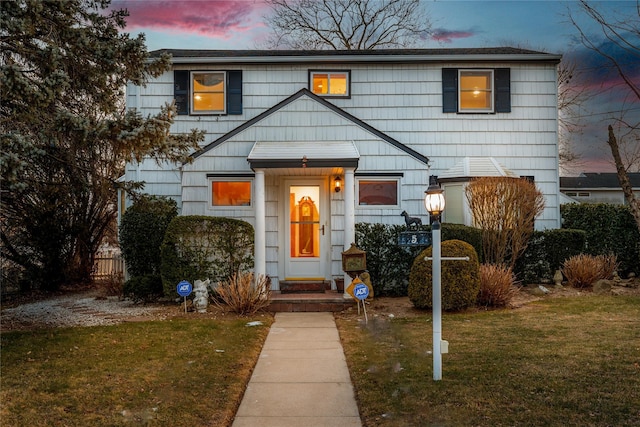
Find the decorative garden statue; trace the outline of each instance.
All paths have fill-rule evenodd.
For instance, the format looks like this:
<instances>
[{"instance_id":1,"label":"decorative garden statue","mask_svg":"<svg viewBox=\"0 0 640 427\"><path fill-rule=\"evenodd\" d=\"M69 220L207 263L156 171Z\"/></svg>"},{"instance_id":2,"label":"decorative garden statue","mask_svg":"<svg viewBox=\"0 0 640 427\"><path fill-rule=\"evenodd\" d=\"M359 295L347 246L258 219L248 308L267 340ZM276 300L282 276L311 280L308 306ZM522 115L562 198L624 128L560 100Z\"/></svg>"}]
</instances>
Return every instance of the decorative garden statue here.
<instances>
[{"instance_id":1,"label":"decorative garden statue","mask_svg":"<svg viewBox=\"0 0 640 427\"><path fill-rule=\"evenodd\" d=\"M210 280L208 279L204 281L200 280L195 280L194 285L194 295L193 304L196 311L200 313L204 313L207 312L208 300L208 287Z\"/></svg>"}]
</instances>

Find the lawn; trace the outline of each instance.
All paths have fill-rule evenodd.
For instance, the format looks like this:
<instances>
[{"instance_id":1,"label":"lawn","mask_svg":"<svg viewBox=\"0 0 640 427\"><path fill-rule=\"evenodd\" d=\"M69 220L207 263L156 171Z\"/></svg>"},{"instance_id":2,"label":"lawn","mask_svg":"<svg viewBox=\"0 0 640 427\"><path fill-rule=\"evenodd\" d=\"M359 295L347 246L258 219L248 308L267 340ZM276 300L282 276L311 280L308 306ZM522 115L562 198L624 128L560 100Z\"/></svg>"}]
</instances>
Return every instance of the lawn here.
<instances>
[{"instance_id":1,"label":"lawn","mask_svg":"<svg viewBox=\"0 0 640 427\"><path fill-rule=\"evenodd\" d=\"M210 319L158 321L120 324L115 326L85 327L14 332L1 334L1 396L0 423L4 426L116 426L146 425L169 426L228 426L233 418L271 323L271 316L256 316L256 318L214 320ZM247 322L258 319L263 321L265 326L247 327Z\"/></svg>"},{"instance_id":2,"label":"lawn","mask_svg":"<svg viewBox=\"0 0 640 427\"><path fill-rule=\"evenodd\" d=\"M561 426L640 426L640 296L593 296L549 299L529 304L517 310L474 311L443 315L443 339L450 341L449 354L443 354L443 381L433 382L432 357L432 325L430 312L402 318L374 317L365 325L361 318L338 317L338 323L364 426Z\"/></svg>"}]
</instances>

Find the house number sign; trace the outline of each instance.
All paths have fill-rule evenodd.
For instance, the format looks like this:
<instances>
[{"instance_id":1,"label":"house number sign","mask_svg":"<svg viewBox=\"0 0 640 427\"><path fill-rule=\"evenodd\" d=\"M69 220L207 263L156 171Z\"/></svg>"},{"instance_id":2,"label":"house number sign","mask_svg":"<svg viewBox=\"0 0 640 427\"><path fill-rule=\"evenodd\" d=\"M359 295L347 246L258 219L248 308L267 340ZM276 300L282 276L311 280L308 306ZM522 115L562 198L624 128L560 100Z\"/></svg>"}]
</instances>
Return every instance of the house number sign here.
<instances>
[{"instance_id":1,"label":"house number sign","mask_svg":"<svg viewBox=\"0 0 640 427\"><path fill-rule=\"evenodd\" d=\"M400 232L398 236L398 245L405 247L421 247L419 246L427 247L432 244L432 237L431 232L425 231L407 231L403 232Z\"/></svg>"}]
</instances>

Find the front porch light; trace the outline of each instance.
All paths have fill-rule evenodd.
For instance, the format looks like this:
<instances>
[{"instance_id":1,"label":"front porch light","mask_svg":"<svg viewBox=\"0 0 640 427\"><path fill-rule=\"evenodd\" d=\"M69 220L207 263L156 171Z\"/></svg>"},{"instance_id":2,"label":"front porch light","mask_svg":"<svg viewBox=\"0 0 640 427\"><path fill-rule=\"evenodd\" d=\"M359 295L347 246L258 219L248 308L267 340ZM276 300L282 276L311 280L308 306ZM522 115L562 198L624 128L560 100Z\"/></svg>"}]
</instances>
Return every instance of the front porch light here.
<instances>
[{"instance_id":1,"label":"front porch light","mask_svg":"<svg viewBox=\"0 0 640 427\"><path fill-rule=\"evenodd\" d=\"M336 192L340 192L341 190L341 181L342 181L340 177L338 175L334 180L334 191Z\"/></svg>"}]
</instances>

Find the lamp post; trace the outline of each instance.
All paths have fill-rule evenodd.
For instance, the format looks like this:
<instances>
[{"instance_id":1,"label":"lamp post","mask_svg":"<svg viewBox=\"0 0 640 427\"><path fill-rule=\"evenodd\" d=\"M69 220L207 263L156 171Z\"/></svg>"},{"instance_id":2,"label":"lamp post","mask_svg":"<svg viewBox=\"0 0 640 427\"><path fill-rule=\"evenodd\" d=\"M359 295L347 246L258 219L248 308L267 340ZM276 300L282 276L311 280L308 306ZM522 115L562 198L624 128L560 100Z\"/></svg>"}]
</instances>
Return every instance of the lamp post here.
<instances>
[{"instance_id":1,"label":"lamp post","mask_svg":"<svg viewBox=\"0 0 640 427\"><path fill-rule=\"evenodd\" d=\"M437 183L431 180L430 184L428 188L425 192L425 208L434 219L432 223L432 284L433 288L432 295L433 325L433 380L437 381L442 379L442 354L441 350L442 332L441 293L441 240L440 215L444 209L445 201L443 191Z\"/></svg>"}]
</instances>

